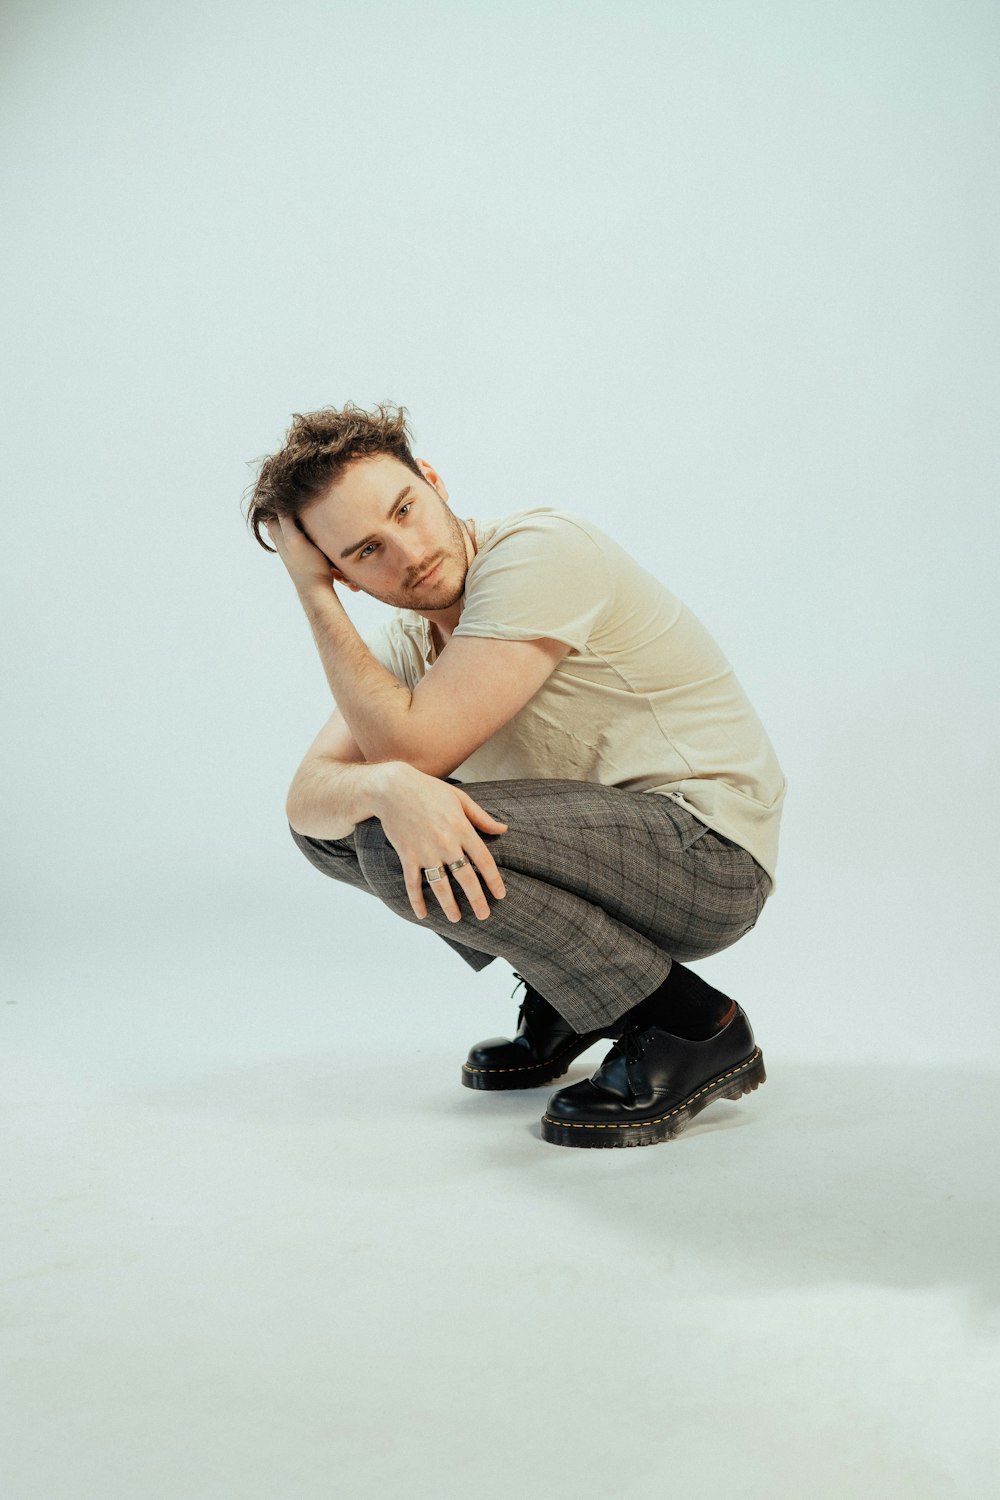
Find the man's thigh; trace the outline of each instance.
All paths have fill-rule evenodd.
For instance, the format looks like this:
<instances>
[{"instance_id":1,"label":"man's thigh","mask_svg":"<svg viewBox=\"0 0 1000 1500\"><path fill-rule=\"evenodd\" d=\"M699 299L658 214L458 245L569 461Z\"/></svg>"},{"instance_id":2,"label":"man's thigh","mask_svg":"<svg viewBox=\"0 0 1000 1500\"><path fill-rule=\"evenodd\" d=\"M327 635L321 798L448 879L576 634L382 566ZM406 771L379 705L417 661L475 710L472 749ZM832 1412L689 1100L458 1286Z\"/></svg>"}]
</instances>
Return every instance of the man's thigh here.
<instances>
[{"instance_id":1,"label":"man's thigh","mask_svg":"<svg viewBox=\"0 0 1000 1500\"><path fill-rule=\"evenodd\" d=\"M703 958L730 946L755 924L771 884L747 851L713 831L670 798L660 794L631 792L595 783L545 778L460 783L447 777L509 828L501 835L482 835L501 871L515 871L592 903L611 917L681 960ZM323 873L363 890L371 890L359 861L353 834L338 840L318 840L289 830L302 852ZM446 940L477 968L490 960L464 948L459 925ZM454 889L462 913L468 913L466 898L456 882Z\"/></svg>"},{"instance_id":2,"label":"man's thigh","mask_svg":"<svg viewBox=\"0 0 1000 1500\"><path fill-rule=\"evenodd\" d=\"M680 959L705 957L733 944L755 924L770 888L770 879L746 850L712 830L671 798L658 793L637 793L594 783L549 779L465 783L462 788L486 810L508 825L507 833L485 838L499 867L540 878L598 906L608 914Z\"/></svg>"}]
</instances>

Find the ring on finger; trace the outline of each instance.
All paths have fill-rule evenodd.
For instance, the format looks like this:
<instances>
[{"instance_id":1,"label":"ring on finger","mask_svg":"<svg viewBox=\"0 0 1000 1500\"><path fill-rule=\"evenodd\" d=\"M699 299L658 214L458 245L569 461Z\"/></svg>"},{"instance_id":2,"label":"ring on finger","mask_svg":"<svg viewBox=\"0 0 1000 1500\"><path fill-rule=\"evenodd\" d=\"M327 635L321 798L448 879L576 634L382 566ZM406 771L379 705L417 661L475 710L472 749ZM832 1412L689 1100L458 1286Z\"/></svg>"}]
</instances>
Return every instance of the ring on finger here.
<instances>
[{"instance_id":1,"label":"ring on finger","mask_svg":"<svg viewBox=\"0 0 1000 1500\"><path fill-rule=\"evenodd\" d=\"M423 872L429 883L434 883L441 880L446 879L446 870L445 866L440 865L433 867L425 867Z\"/></svg>"},{"instance_id":2,"label":"ring on finger","mask_svg":"<svg viewBox=\"0 0 1000 1500\"><path fill-rule=\"evenodd\" d=\"M456 871L469 864L468 858L464 856L455 862L449 862L447 866L448 870L452 871Z\"/></svg>"}]
</instances>

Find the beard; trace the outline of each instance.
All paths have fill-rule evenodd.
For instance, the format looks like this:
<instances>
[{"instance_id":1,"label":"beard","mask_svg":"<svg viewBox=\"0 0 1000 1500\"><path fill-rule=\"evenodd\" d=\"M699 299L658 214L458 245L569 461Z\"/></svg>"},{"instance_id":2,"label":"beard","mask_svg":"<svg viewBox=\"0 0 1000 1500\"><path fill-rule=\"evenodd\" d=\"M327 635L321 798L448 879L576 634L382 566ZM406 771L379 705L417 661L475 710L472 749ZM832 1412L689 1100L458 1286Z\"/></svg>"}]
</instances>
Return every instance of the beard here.
<instances>
[{"instance_id":1,"label":"beard","mask_svg":"<svg viewBox=\"0 0 1000 1500\"><path fill-rule=\"evenodd\" d=\"M461 599L464 594L468 564L464 529L448 506L442 501L442 508L447 519L449 536L444 551L425 560L416 577L426 573L444 559L439 574L432 585L418 588L415 584L387 593L365 590L370 596L392 607L423 612L431 612L449 609Z\"/></svg>"}]
</instances>

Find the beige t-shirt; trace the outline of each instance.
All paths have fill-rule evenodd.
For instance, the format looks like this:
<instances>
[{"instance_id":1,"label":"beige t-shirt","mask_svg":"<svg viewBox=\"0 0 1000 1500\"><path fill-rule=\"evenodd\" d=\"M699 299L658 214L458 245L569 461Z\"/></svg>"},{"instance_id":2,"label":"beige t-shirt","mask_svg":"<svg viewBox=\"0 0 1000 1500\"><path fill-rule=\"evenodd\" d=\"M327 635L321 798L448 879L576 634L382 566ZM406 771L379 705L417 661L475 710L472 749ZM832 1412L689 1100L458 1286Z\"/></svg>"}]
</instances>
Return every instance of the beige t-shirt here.
<instances>
[{"instance_id":1,"label":"beige t-shirt","mask_svg":"<svg viewBox=\"0 0 1000 1500\"><path fill-rule=\"evenodd\" d=\"M518 511L497 520L470 522L479 549L469 567L461 616L453 635L525 640L550 636L573 648L528 703L453 772L461 782L531 778L568 778L670 796L708 826L747 849L775 882L779 827L786 782L766 732L723 653L694 613L618 544L589 521L560 509L541 507ZM374 655L412 691L436 656L428 622L414 611L398 610L367 642Z\"/></svg>"}]
</instances>

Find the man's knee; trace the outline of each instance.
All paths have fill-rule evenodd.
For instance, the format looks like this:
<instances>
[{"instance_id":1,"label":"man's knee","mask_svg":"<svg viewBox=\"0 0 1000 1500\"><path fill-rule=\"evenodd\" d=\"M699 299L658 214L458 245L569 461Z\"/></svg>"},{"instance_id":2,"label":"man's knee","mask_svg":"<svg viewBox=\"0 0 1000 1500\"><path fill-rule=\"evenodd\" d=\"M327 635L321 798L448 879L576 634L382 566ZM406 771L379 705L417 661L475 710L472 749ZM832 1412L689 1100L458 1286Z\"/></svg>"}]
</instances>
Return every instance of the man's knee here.
<instances>
[{"instance_id":1,"label":"man's knee","mask_svg":"<svg viewBox=\"0 0 1000 1500\"><path fill-rule=\"evenodd\" d=\"M374 816L358 824L354 834L354 845L361 873L369 887L375 894L388 903L402 902L408 905L408 901L402 867L398 854L386 836L380 820Z\"/></svg>"},{"instance_id":2,"label":"man's knee","mask_svg":"<svg viewBox=\"0 0 1000 1500\"><path fill-rule=\"evenodd\" d=\"M322 873L332 878L356 885L363 884L359 870L357 857L350 838L342 840L324 840L305 835L294 829L289 822L289 832L293 841L310 863Z\"/></svg>"}]
</instances>

